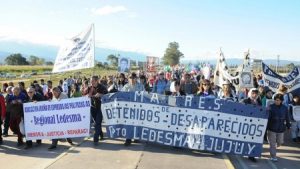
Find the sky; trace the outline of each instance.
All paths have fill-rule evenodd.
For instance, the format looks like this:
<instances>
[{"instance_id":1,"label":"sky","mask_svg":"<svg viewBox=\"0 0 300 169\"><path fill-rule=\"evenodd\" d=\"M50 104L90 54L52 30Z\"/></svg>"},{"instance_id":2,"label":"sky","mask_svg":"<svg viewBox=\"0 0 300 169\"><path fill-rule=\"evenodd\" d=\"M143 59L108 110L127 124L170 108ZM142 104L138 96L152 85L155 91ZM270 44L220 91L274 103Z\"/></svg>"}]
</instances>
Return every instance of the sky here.
<instances>
[{"instance_id":1,"label":"sky","mask_svg":"<svg viewBox=\"0 0 300 169\"><path fill-rule=\"evenodd\" d=\"M188 0L84 0L0 0L0 41L7 41L12 40L20 42L28 42L55 46L59 46L65 38L69 38L86 29L91 23L95 23L96 46L113 49L140 52L152 56L163 56L169 42L177 41L180 46L179 50L183 53L186 59L212 59L218 57L218 53L221 48L226 58L243 58L243 53L249 49L252 58L263 59L276 58L279 54L281 59L295 60L300 61L300 1L294 0Z\"/></svg>"}]
</instances>

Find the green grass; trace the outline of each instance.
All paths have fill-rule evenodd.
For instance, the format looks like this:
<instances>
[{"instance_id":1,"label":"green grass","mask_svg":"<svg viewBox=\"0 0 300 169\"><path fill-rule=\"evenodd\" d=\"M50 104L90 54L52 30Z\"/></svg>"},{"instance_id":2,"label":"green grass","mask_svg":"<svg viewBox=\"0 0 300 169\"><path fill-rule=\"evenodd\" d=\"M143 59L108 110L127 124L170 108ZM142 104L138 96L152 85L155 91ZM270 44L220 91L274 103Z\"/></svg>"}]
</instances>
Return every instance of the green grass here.
<instances>
[{"instance_id":1,"label":"green grass","mask_svg":"<svg viewBox=\"0 0 300 169\"><path fill-rule=\"evenodd\" d=\"M16 66L6 65L4 66L0 66L0 72L3 73L11 73L18 74L27 73L31 73L33 71L37 71L35 72L41 73L45 71L52 71L53 66L28 66L30 65L24 66Z\"/></svg>"},{"instance_id":2,"label":"green grass","mask_svg":"<svg viewBox=\"0 0 300 169\"><path fill-rule=\"evenodd\" d=\"M12 79L0 78L0 84L1 84L0 88L2 88L2 84L6 82L6 83L12 81L16 86L18 82L22 81L24 82L26 87L27 87L35 80L37 80L40 84L40 79L44 79L45 81L50 80L52 81L54 86L58 85L59 80L72 76L78 77L79 76L83 78L84 76L86 77L90 77L93 75L97 75L102 77L105 76L110 75L114 75L118 72L114 69L108 69L110 70L104 69L95 68L93 69L86 69L67 72L63 73L48 75L43 75L44 71L52 71L52 66L0 66L0 72L3 73L9 73L16 74L18 78ZM38 75L30 76L32 77L26 79L22 78L19 76L23 73L31 73L32 71L36 71Z\"/></svg>"}]
</instances>

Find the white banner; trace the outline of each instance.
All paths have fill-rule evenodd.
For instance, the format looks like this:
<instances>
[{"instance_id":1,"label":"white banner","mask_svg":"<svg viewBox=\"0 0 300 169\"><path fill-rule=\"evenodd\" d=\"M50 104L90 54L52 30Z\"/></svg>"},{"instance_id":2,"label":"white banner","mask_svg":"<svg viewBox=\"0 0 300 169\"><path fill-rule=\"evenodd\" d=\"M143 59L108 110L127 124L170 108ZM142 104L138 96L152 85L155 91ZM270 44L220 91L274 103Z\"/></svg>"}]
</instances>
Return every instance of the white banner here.
<instances>
[{"instance_id":1,"label":"white banner","mask_svg":"<svg viewBox=\"0 0 300 169\"><path fill-rule=\"evenodd\" d=\"M24 106L24 116L25 132L26 140L46 139L65 138L80 137L84 137L89 136L90 126L90 98L86 97L81 97L79 98L65 99L58 101L49 101L25 103Z\"/></svg>"},{"instance_id":2,"label":"white banner","mask_svg":"<svg viewBox=\"0 0 300 169\"><path fill-rule=\"evenodd\" d=\"M227 81L231 82L235 87L238 91L238 89L243 87L252 88L253 86L253 77L252 68L250 64L249 53L249 51L245 53L243 64L239 66L236 70L231 73L230 74L229 69L226 63L224 55L221 50L220 55L220 56L217 62L214 74L214 84L219 86L222 87L223 83Z\"/></svg>"},{"instance_id":3,"label":"white banner","mask_svg":"<svg viewBox=\"0 0 300 169\"><path fill-rule=\"evenodd\" d=\"M262 61L262 68L263 72L262 73L263 75L264 85L269 87L273 92L277 92L278 89L280 85L281 84L285 85L288 88L288 92L292 92L300 89L300 68L296 67L294 67L292 71L287 75L284 77L278 74L269 67L264 63Z\"/></svg>"},{"instance_id":4,"label":"white banner","mask_svg":"<svg viewBox=\"0 0 300 169\"><path fill-rule=\"evenodd\" d=\"M81 69L90 68L94 67L94 52L95 48L94 43L95 39L94 38L94 25L92 24L87 30L74 37L70 39L67 39L60 49L56 58L52 73L55 73L68 71Z\"/></svg>"}]
</instances>

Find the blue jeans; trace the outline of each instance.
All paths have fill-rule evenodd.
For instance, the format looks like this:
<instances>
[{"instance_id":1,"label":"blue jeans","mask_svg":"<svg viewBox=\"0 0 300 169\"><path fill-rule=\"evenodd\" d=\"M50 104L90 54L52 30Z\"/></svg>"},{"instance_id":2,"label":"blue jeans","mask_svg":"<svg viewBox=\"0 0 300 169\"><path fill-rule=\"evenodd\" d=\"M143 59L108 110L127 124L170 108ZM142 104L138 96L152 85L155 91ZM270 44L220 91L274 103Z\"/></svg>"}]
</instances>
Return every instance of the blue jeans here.
<instances>
[{"instance_id":1,"label":"blue jeans","mask_svg":"<svg viewBox=\"0 0 300 169\"><path fill-rule=\"evenodd\" d=\"M91 107L92 115L94 112L96 116L95 123L95 127L94 140L92 141L97 142L99 141L99 136L102 137L103 137L102 126L103 115L102 114L101 109L97 109L93 107Z\"/></svg>"}]
</instances>

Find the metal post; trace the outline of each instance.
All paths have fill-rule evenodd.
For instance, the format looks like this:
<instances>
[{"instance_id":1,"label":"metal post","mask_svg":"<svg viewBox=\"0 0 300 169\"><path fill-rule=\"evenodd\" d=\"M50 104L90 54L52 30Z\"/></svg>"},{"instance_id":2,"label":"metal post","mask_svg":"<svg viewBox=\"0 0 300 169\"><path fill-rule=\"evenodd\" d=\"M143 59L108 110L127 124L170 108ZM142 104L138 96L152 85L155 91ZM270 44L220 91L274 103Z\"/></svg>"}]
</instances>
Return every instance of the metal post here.
<instances>
[{"instance_id":1,"label":"metal post","mask_svg":"<svg viewBox=\"0 0 300 169\"><path fill-rule=\"evenodd\" d=\"M280 55L277 55L277 60L276 71L278 74L279 62Z\"/></svg>"}]
</instances>

